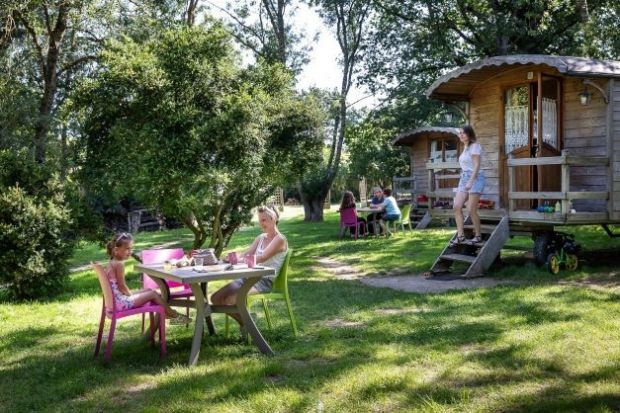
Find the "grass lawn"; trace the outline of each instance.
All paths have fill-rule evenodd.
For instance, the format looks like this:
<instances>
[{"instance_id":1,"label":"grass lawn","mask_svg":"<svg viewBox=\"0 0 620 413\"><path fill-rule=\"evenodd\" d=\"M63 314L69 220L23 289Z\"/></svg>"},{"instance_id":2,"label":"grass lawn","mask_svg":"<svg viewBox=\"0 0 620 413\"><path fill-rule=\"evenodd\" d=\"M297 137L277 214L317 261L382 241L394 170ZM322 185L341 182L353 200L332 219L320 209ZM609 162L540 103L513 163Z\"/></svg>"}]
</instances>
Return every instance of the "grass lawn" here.
<instances>
[{"instance_id":1,"label":"grass lawn","mask_svg":"<svg viewBox=\"0 0 620 413\"><path fill-rule=\"evenodd\" d=\"M337 240L337 214L329 213L324 223L306 223L294 216L283 221L280 227L295 250L289 283L300 335L293 338L283 305L272 305L276 327L269 331L259 310L257 322L277 355L268 358L235 337L205 337L198 366L187 367L193 329L175 325L167 328L169 357L159 361L158 347L151 347L140 338L139 318L120 321L110 366L91 358L102 297L95 275L87 271L73 274L66 293L48 301L25 303L0 302L0 411L147 411L282 412L541 411L618 411L620 407L620 302L617 288L620 239L610 239L595 226L572 229L586 250L578 271L553 276L531 265L521 252L502 252L506 265L491 275L522 281L516 285L424 295L370 287L356 281L339 280L318 264L317 257L329 257L358 267L373 276L391 273L419 273L427 270L453 231L449 229L431 229L385 239ZM187 249L192 239L185 230L138 235L137 250L177 240ZM105 259L103 248L84 243L72 261L72 266ZM235 235L230 248L243 248L259 233L258 227L248 227ZM510 244L531 247L531 240L515 237ZM138 287L138 273L129 272L130 287ZM217 317L216 327L223 328L223 317Z\"/></svg>"}]
</instances>

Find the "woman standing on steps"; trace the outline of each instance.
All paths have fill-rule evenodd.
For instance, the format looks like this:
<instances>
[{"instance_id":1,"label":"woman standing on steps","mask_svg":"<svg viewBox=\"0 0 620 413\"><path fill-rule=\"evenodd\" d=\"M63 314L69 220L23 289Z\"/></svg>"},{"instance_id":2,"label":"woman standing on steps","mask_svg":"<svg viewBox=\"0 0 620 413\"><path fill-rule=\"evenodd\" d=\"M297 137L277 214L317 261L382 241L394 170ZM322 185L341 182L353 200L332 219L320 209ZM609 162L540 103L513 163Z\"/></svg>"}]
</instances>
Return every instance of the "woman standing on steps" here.
<instances>
[{"instance_id":1,"label":"woman standing on steps","mask_svg":"<svg viewBox=\"0 0 620 413\"><path fill-rule=\"evenodd\" d=\"M483 191L485 183L485 179L484 172L480 170L482 153L482 149L479 143L476 142L476 136L473 128L469 125L466 125L461 128L458 136L460 140L464 145L464 149L459 158L460 167L462 171L454 201L454 212L457 229L456 237L450 243L451 247L466 243L472 245L482 242L480 218L478 214L478 208L480 197ZM466 240L464 233L464 227L463 206L467 202L467 210L474 226L474 237L470 240Z\"/></svg>"}]
</instances>

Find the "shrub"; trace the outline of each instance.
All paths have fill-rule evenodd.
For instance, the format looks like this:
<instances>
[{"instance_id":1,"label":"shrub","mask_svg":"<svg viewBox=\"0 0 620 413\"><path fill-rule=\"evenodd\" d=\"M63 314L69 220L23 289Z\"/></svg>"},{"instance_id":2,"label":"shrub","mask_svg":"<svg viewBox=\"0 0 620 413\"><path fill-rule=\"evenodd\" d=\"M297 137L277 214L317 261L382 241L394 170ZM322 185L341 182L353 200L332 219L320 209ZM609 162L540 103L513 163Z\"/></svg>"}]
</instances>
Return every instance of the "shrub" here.
<instances>
[{"instance_id":1,"label":"shrub","mask_svg":"<svg viewBox=\"0 0 620 413\"><path fill-rule=\"evenodd\" d=\"M11 298L26 299L44 297L59 292L67 278L67 260L71 256L74 243L69 237L70 231L70 212L65 203L61 188L53 178L44 182L34 179L39 186L30 190L22 186L18 180L9 186L10 181L6 176L18 176L15 172L16 165L25 172L30 168L39 169L26 159L22 159L23 163L5 162L10 156L0 151L0 217L0 285L7 290Z\"/></svg>"}]
</instances>

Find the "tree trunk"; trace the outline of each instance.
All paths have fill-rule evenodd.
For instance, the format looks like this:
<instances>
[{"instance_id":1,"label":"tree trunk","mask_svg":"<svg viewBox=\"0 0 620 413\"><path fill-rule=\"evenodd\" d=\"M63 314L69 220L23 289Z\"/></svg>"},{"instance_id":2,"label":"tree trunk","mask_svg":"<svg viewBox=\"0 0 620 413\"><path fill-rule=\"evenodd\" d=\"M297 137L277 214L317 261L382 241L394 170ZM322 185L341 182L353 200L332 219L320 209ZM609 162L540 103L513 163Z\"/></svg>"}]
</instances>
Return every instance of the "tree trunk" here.
<instances>
[{"instance_id":1,"label":"tree trunk","mask_svg":"<svg viewBox=\"0 0 620 413\"><path fill-rule=\"evenodd\" d=\"M37 120L35 124L34 145L34 156L36 161L44 164L46 156L47 137L50 127L52 110L57 90L57 72L61 49L61 44L67 28L68 11L69 3L61 2L58 7L58 14L55 26L51 30L51 25L47 25L47 36L48 46L44 49L39 42L37 33L33 25L31 25L25 15L19 14L16 15L21 21L30 35L37 51L39 60L39 65L44 86ZM45 9L45 15L48 15L47 5L44 5Z\"/></svg>"},{"instance_id":2,"label":"tree trunk","mask_svg":"<svg viewBox=\"0 0 620 413\"><path fill-rule=\"evenodd\" d=\"M64 121L61 127L61 149L60 172L60 178L63 184L66 180L68 168L68 159L67 136L67 131L68 127Z\"/></svg>"},{"instance_id":3,"label":"tree trunk","mask_svg":"<svg viewBox=\"0 0 620 413\"><path fill-rule=\"evenodd\" d=\"M278 59L283 65L287 66L287 36L284 18L285 11L287 4L287 0L262 0L262 4L267 15L270 21L271 26L274 33L277 45L277 49Z\"/></svg>"},{"instance_id":4,"label":"tree trunk","mask_svg":"<svg viewBox=\"0 0 620 413\"><path fill-rule=\"evenodd\" d=\"M329 161L318 195L302 197L306 221L323 221L323 204L338 173L346 130L347 108L346 100L352 83L354 66L357 60L357 56L362 40L363 26L368 10L368 3L352 1L348 8L343 4L339 3L328 6L328 10L335 18L337 25L337 37L342 55L342 75L337 122L334 126L336 128L329 157Z\"/></svg>"},{"instance_id":5,"label":"tree trunk","mask_svg":"<svg viewBox=\"0 0 620 413\"><path fill-rule=\"evenodd\" d=\"M199 0L188 0L187 6L186 19L186 23L188 27L190 27L194 26L195 22L196 11L198 4Z\"/></svg>"},{"instance_id":6,"label":"tree trunk","mask_svg":"<svg viewBox=\"0 0 620 413\"><path fill-rule=\"evenodd\" d=\"M323 222L323 207L325 199L325 196L319 196L311 198L305 197L303 201L304 211L304 221L311 222Z\"/></svg>"},{"instance_id":7,"label":"tree trunk","mask_svg":"<svg viewBox=\"0 0 620 413\"><path fill-rule=\"evenodd\" d=\"M194 240L192 245L192 249L198 249L203 245L206 240L206 233L203 226L199 224L196 219L194 214L190 214L189 216L183 218L183 222L188 229L194 234Z\"/></svg>"},{"instance_id":8,"label":"tree trunk","mask_svg":"<svg viewBox=\"0 0 620 413\"><path fill-rule=\"evenodd\" d=\"M47 136L50 128L52 107L57 90L56 61L53 68L49 67L45 76L44 83L44 91L39 109L39 115L36 122L34 143L35 149L35 160L40 163L44 163L46 156ZM50 55L52 52L50 49Z\"/></svg>"}]
</instances>

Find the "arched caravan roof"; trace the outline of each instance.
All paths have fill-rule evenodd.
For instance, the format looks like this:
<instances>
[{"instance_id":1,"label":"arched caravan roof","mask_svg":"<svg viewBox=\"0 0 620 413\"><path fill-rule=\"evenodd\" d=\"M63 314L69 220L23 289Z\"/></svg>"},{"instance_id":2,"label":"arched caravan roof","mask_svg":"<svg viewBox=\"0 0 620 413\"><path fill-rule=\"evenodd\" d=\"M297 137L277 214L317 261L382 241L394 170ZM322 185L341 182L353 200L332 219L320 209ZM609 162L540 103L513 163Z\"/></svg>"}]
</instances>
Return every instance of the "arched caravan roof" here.
<instances>
[{"instance_id":1,"label":"arched caravan roof","mask_svg":"<svg viewBox=\"0 0 620 413\"><path fill-rule=\"evenodd\" d=\"M505 56L497 56L483 59L461 67L437 79L426 91L427 97L446 101L468 101L470 91L478 84L500 73L520 66L533 65L544 65L555 69L562 74L581 77L620 77L620 61L607 61L578 57L542 55L509 55Z\"/></svg>"},{"instance_id":2,"label":"arched caravan roof","mask_svg":"<svg viewBox=\"0 0 620 413\"><path fill-rule=\"evenodd\" d=\"M423 127L404 132L400 134L395 138L393 139L392 144L396 146L407 146L412 144L416 140L422 137L425 137L433 139L458 136L459 130L458 128L450 127L434 127Z\"/></svg>"}]
</instances>

